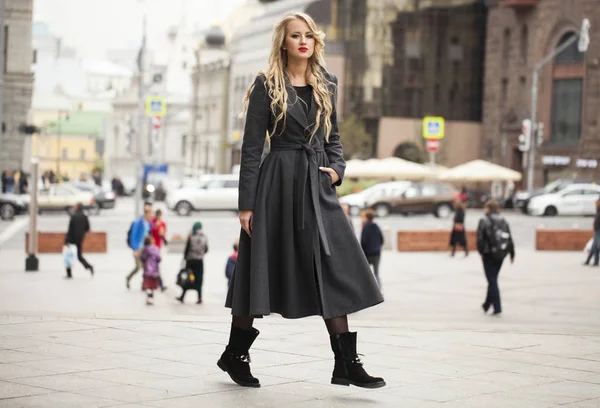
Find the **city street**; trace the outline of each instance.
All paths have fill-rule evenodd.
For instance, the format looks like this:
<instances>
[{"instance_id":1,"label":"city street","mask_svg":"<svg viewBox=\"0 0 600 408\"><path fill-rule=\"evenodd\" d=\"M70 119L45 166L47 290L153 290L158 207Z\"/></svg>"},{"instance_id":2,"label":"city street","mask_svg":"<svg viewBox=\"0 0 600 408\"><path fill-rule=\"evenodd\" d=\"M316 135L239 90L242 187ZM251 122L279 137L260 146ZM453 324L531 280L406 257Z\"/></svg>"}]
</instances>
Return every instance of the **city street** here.
<instances>
[{"instance_id":1,"label":"city street","mask_svg":"<svg viewBox=\"0 0 600 408\"><path fill-rule=\"evenodd\" d=\"M41 255L39 272L24 273L23 235L26 222L20 230L0 248L0 407L240 407L362 407L366 406L397 407L600 407L600 305L597 300L600 270L581 266L581 253L536 253L533 249L533 228L539 224L588 227L592 220L571 218L539 219L509 215L518 243L516 264L506 264L500 276L504 314L500 317L485 316L480 309L486 286L478 255L450 259L446 253L401 253L390 251L383 253L382 270L385 303L352 316L351 329L359 331L359 350L370 373L385 377L388 387L375 391L329 385L333 361L325 328L319 317L289 321L273 316L255 322L261 333L252 351L252 369L263 385L261 389L243 389L233 384L214 364L227 341L229 311L223 307L226 290L224 267L239 226L233 213L212 213L183 218L167 215L169 234L187 232L194 220L202 220L210 240L210 251L206 258L204 304L195 305L195 293L188 294L184 306L173 299L180 294L174 283L181 255L166 253L162 272L169 290L157 296L155 307L145 306L137 277L130 292L126 290L124 276L132 266L131 254L123 247L132 212L132 200L124 199L115 210L91 217L92 229L109 232L109 254L87 256L97 269L94 279L77 264L72 281L65 281L61 255ZM446 228L450 221L421 216L378 220L393 229ZM41 215L40 229L47 232L66 227L66 215ZM468 212L468 227L475 227L479 212Z\"/></svg>"}]
</instances>

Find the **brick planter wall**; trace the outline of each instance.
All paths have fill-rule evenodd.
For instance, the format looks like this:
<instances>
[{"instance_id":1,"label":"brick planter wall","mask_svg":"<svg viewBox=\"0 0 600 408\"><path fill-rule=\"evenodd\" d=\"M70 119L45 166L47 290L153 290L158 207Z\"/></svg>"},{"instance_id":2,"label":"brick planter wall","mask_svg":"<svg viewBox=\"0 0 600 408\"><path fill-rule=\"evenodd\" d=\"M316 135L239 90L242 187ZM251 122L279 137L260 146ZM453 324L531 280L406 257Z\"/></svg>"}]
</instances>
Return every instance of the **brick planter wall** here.
<instances>
[{"instance_id":1,"label":"brick planter wall","mask_svg":"<svg viewBox=\"0 0 600 408\"><path fill-rule=\"evenodd\" d=\"M38 232L38 253L62 253L66 233L58 232ZM84 254L87 253L107 253L107 241L106 232L88 232L85 237L82 250ZM26 253L29 253L29 233L25 233L25 241Z\"/></svg>"},{"instance_id":2,"label":"brick planter wall","mask_svg":"<svg viewBox=\"0 0 600 408\"><path fill-rule=\"evenodd\" d=\"M536 250L541 251L583 251L587 243L592 237L593 233L590 229L582 230L577 229L563 230L536 229Z\"/></svg>"},{"instance_id":3,"label":"brick planter wall","mask_svg":"<svg viewBox=\"0 0 600 408\"><path fill-rule=\"evenodd\" d=\"M426 230L422 231L398 231L397 240L398 251L402 252L425 251L448 251L450 248L449 244L451 231L443 230ZM467 244L470 251L476 251L476 231L467 231Z\"/></svg>"}]
</instances>

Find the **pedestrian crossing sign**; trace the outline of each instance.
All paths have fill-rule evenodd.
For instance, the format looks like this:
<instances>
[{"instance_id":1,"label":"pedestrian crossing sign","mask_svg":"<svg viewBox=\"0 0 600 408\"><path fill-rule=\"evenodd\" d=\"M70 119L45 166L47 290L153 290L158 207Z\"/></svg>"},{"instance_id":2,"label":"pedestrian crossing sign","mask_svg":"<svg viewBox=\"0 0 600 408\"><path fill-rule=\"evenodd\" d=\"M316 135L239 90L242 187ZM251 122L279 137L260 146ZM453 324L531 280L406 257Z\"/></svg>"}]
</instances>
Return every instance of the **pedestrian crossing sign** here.
<instances>
[{"instance_id":1,"label":"pedestrian crossing sign","mask_svg":"<svg viewBox=\"0 0 600 408\"><path fill-rule=\"evenodd\" d=\"M428 116L423 119L423 137L426 139L444 139L444 132L445 122L443 117L438 117Z\"/></svg>"},{"instance_id":2,"label":"pedestrian crossing sign","mask_svg":"<svg viewBox=\"0 0 600 408\"><path fill-rule=\"evenodd\" d=\"M161 117L165 115L167 106L166 107L166 102L165 98L156 96L151 96L146 99L146 115L154 117Z\"/></svg>"}]
</instances>

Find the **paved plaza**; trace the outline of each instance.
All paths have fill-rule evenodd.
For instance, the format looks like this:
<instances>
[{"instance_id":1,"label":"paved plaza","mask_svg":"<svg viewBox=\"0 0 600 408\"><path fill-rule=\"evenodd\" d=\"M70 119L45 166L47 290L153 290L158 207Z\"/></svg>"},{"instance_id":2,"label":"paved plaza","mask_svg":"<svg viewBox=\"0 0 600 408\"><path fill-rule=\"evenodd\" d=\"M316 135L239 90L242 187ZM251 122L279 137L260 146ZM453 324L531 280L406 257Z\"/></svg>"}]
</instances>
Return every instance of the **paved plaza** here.
<instances>
[{"instance_id":1,"label":"paved plaza","mask_svg":"<svg viewBox=\"0 0 600 408\"><path fill-rule=\"evenodd\" d=\"M223 307L226 290L224 267L230 245L230 237L217 238L218 231L235 231L235 217L228 222L205 220L214 244L206 259L204 305L195 305L195 293L188 293L184 306L173 299L180 293L174 283L181 255L166 253L162 272L169 289L157 297L155 306L146 307L139 276L128 292L123 278L132 265L131 253L119 247L125 232L110 229L109 254L88 256L98 271L93 279L78 264L72 281L64 280L61 255L41 255L39 272L25 274L22 231L0 248L0 407L119 407L123 408L162 407L392 407L455 408L482 407L500 408L600 407L600 270L581 266L581 253L539 253L528 247L518 248L516 264L506 264L500 278L504 314L500 317L485 316L480 308L486 286L478 255L450 259L447 254L385 252L381 263L385 303L351 316L351 328L359 332L359 349L369 373L385 377L388 387L372 390L329 385L333 362L325 327L318 317L289 321L273 316L255 322L261 333L252 350L252 369L263 385L260 389L240 389L215 364L228 339L229 311ZM93 225L121 224L119 228L126 231L128 222L92 217ZM51 225L53 217L41 221Z\"/></svg>"}]
</instances>

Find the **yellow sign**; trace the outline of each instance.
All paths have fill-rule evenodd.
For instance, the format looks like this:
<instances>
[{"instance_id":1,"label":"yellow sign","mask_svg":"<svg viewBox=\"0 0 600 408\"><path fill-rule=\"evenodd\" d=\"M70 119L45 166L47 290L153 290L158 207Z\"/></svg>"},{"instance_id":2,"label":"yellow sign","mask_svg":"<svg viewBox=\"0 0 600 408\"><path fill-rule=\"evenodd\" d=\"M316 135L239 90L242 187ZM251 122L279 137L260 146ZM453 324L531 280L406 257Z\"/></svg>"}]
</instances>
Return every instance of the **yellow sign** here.
<instances>
[{"instance_id":1,"label":"yellow sign","mask_svg":"<svg viewBox=\"0 0 600 408\"><path fill-rule=\"evenodd\" d=\"M233 140L235 141L239 141L240 137L240 131L237 130L233 132Z\"/></svg>"},{"instance_id":2,"label":"yellow sign","mask_svg":"<svg viewBox=\"0 0 600 408\"><path fill-rule=\"evenodd\" d=\"M444 139L444 132L445 122L443 117L434 117L430 116L423 119L423 137L426 139Z\"/></svg>"},{"instance_id":3,"label":"yellow sign","mask_svg":"<svg viewBox=\"0 0 600 408\"><path fill-rule=\"evenodd\" d=\"M151 96L146 99L146 113L148 116L161 117L166 114L167 106L165 98L156 96Z\"/></svg>"}]
</instances>

